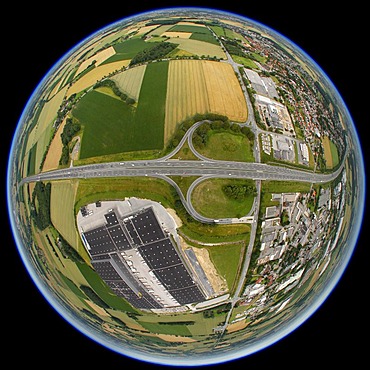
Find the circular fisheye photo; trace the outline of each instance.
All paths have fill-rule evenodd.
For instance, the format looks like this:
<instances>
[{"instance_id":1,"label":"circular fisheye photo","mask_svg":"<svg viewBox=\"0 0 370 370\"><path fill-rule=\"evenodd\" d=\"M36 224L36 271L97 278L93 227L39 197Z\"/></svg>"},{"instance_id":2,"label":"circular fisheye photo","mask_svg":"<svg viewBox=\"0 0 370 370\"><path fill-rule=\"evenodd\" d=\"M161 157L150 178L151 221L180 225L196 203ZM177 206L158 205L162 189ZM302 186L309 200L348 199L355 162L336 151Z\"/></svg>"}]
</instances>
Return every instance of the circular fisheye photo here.
<instances>
[{"instance_id":1,"label":"circular fisheye photo","mask_svg":"<svg viewBox=\"0 0 370 370\"><path fill-rule=\"evenodd\" d=\"M50 306L74 328L98 344L124 356L156 365L186 366L213 365L238 359L262 350L291 333L313 315L331 293L347 267L357 242L364 211L365 175L362 151L353 120L339 92L318 64L297 45L268 26L241 15L210 8L165 8L132 15L108 25L80 42L61 58L42 79L30 97L16 127L8 159L7 199L10 224L19 255L34 284Z\"/></svg>"}]
</instances>

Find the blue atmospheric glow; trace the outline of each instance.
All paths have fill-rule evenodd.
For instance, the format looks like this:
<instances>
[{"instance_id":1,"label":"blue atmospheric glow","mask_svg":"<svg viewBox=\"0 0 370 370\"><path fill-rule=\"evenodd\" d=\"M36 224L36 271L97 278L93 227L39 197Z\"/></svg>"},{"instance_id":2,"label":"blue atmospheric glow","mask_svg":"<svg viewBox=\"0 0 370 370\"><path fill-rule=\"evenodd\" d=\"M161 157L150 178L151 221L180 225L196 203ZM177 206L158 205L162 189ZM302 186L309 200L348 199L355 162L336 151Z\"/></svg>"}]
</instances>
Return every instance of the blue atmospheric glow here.
<instances>
[{"instance_id":1,"label":"blue atmospheric glow","mask_svg":"<svg viewBox=\"0 0 370 370\"><path fill-rule=\"evenodd\" d=\"M69 323L82 333L103 346L113 351L135 359L157 364L177 366L194 366L215 364L229 361L246 356L266 348L284 337L296 329L312 315L322 304L333 290L340 279L349 262L355 247L360 230L364 210L365 188L365 176L364 163L360 148L360 142L351 117L346 106L336 88L321 68L300 48L291 41L266 26L245 17L235 14L208 8L177 8L181 10L203 10L216 12L238 17L267 30L282 39L294 49L298 51L315 69L321 73L330 85L332 92L343 107L348 119L349 129L354 142L354 146L357 150L356 156L358 173L358 208L353 215L354 220L347 247L341 257L341 263L332 279L328 281L324 291L321 295L316 297L315 301L299 315L271 335L264 338L246 347L217 355L213 354L209 355L189 357L172 357L148 354L127 347L123 347L112 341L107 340L106 336L91 329L88 325L77 319L73 313L65 308L51 292L51 290L39 276L29 258L27 251L27 246L23 245L17 226L17 216L14 212L12 189L15 182L13 175L13 166L16 150L19 140L21 128L25 117L40 93L40 89L48 78L77 50L90 39L97 34L109 29L115 25L122 22L121 20L102 29L87 38L77 45L65 56L60 59L51 69L37 87L30 98L19 120L13 139L8 162L7 185L7 196L9 217L11 224L16 245L21 258L32 280L51 306ZM146 12L124 19L126 21L134 20L136 17L151 13ZM167 9L158 9L158 11L164 11Z\"/></svg>"}]
</instances>

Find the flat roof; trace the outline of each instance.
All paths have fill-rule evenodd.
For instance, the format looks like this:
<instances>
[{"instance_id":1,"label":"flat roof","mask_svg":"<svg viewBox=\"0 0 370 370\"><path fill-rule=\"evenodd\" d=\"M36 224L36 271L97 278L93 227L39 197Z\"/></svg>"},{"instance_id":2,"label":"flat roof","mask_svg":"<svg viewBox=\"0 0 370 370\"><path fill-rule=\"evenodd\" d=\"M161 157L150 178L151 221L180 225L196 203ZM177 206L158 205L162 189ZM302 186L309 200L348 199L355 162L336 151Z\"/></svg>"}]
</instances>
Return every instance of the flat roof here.
<instances>
[{"instance_id":1,"label":"flat roof","mask_svg":"<svg viewBox=\"0 0 370 370\"><path fill-rule=\"evenodd\" d=\"M197 282L188 269L169 234L164 231L152 207L150 206L120 218L114 209L110 209L104 216L105 224L83 233L84 236L90 247L89 252L92 258L92 264L97 272L116 294L123 297L135 307L148 309L165 307L158 298L154 297L129 267L125 258L121 255L122 251L136 250L148 266L157 280L174 299L181 305L203 302L206 298Z\"/></svg>"}]
</instances>

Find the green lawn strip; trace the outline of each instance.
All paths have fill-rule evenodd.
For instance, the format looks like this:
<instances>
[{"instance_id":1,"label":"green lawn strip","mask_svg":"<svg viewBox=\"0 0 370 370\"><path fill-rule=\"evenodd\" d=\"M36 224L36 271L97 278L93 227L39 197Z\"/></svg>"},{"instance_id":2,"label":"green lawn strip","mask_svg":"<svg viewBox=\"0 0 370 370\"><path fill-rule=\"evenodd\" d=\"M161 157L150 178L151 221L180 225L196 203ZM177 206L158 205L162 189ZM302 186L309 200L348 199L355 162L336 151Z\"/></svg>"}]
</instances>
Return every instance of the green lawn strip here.
<instances>
[{"instance_id":1,"label":"green lawn strip","mask_svg":"<svg viewBox=\"0 0 370 370\"><path fill-rule=\"evenodd\" d=\"M60 276L68 288L70 290L86 304L85 301L85 299L87 299L86 295L78 288L74 282L64 275L65 274L60 273Z\"/></svg>"},{"instance_id":2,"label":"green lawn strip","mask_svg":"<svg viewBox=\"0 0 370 370\"><path fill-rule=\"evenodd\" d=\"M171 326L163 323L173 323L174 326L177 323L184 323L180 325L184 327L189 331L191 336L201 336L213 334L213 330L219 323L224 321L226 316L226 312L217 313L217 306L212 310L214 314L212 317L205 317L203 312L195 313L187 313L171 315L162 316L152 315L143 314L139 319L139 323L144 326L147 324L156 324L161 327L156 328L162 331L164 326ZM186 322L191 322L191 324L186 325ZM158 324L160 322L163 324ZM174 329L176 330L176 326Z\"/></svg>"},{"instance_id":3,"label":"green lawn strip","mask_svg":"<svg viewBox=\"0 0 370 370\"><path fill-rule=\"evenodd\" d=\"M37 143L35 143L30 150L28 154L28 159L27 172L27 176L30 176L35 174L36 164L36 157L37 147Z\"/></svg>"},{"instance_id":4,"label":"green lawn strip","mask_svg":"<svg viewBox=\"0 0 370 370\"><path fill-rule=\"evenodd\" d=\"M144 328L148 330L152 333L161 334L175 335L182 336L186 336L190 337L191 333L188 328L186 324L181 324L169 322L161 321L155 323L153 322L144 322L140 320L139 322Z\"/></svg>"},{"instance_id":5,"label":"green lawn strip","mask_svg":"<svg viewBox=\"0 0 370 370\"><path fill-rule=\"evenodd\" d=\"M250 194L246 193L241 199L237 199L227 196L223 190L224 185L225 186L251 187L255 188L254 180L244 179L210 179L202 182L196 186L192 193L192 203L197 212L206 217L217 219L222 218L239 218L248 214L254 202L254 194Z\"/></svg>"},{"instance_id":6,"label":"green lawn strip","mask_svg":"<svg viewBox=\"0 0 370 370\"><path fill-rule=\"evenodd\" d=\"M333 168L335 168L339 163L339 157L338 150L335 144L330 140L329 142L330 146L331 155L332 155Z\"/></svg>"},{"instance_id":7,"label":"green lawn strip","mask_svg":"<svg viewBox=\"0 0 370 370\"><path fill-rule=\"evenodd\" d=\"M244 67L251 69L258 69L258 67L256 63L251 59L244 57L243 57L236 55L232 55L232 58L236 63L243 64Z\"/></svg>"},{"instance_id":8,"label":"green lawn strip","mask_svg":"<svg viewBox=\"0 0 370 370\"><path fill-rule=\"evenodd\" d=\"M180 234L184 236L187 242L192 245L200 246L204 243L220 243L237 242L242 240L246 240L249 238L250 226L247 224L235 224L231 225L215 224L204 224L197 222L190 222L179 227Z\"/></svg>"},{"instance_id":9,"label":"green lawn strip","mask_svg":"<svg viewBox=\"0 0 370 370\"><path fill-rule=\"evenodd\" d=\"M173 206L175 190L168 183L163 180L145 177L137 177L133 178L117 178L93 179L80 180L75 203L75 212L77 212L81 206L101 200L123 200L127 197L135 196L136 197L146 199L151 199L160 202L165 206Z\"/></svg>"},{"instance_id":10,"label":"green lawn strip","mask_svg":"<svg viewBox=\"0 0 370 370\"><path fill-rule=\"evenodd\" d=\"M140 92L137 110L135 116L135 125L136 137L140 136L140 146L138 149L144 150L153 149L163 149L164 143L164 132L165 106L167 90L168 64L169 65L168 61L164 62L157 62L148 64L146 70Z\"/></svg>"},{"instance_id":11,"label":"green lawn strip","mask_svg":"<svg viewBox=\"0 0 370 370\"><path fill-rule=\"evenodd\" d=\"M180 188L182 193L185 198L188 190L190 186L198 177L199 176L167 176L169 177L176 182L176 183Z\"/></svg>"}]
</instances>

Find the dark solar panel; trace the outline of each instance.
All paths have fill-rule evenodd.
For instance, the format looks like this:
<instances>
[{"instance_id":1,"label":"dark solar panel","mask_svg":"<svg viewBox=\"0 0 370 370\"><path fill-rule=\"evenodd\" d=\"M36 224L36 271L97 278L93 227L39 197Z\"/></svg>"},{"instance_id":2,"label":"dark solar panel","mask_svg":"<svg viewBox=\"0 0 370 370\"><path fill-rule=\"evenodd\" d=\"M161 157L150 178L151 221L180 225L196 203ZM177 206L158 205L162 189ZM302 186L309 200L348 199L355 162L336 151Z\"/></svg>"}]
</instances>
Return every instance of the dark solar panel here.
<instances>
[{"instance_id":1,"label":"dark solar panel","mask_svg":"<svg viewBox=\"0 0 370 370\"><path fill-rule=\"evenodd\" d=\"M141 239L140 239L138 234L135 228L129 219L128 219L124 221L124 226L125 226L129 236L130 237L133 244L137 245L141 245L142 243Z\"/></svg>"},{"instance_id":2,"label":"dark solar panel","mask_svg":"<svg viewBox=\"0 0 370 370\"><path fill-rule=\"evenodd\" d=\"M118 223L118 225L111 227L107 229L112 241L113 241L116 246L118 250L125 250L132 249L132 247L128 241L121 226Z\"/></svg>"},{"instance_id":3,"label":"dark solar panel","mask_svg":"<svg viewBox=\"0 0 370 370\"><path fill-rule=\"evenodd\" d=\"M104 215L105 218L107 223L107 227L110 227L118 224L118 221L116 213L113 211L110 212Z\"/></svg>"},{"instance_id":4,"label":"dark solar panel","mask_svg":"<svg viewBox=\"0 0 370 370\"><path fill-rule=\"evenodd\" d=\"M124 298L133 306L138 308L145 309L161 308L163 307L148 295L138 295L132 291L128 285L123 281L108 281L107 283L116 295L120 296Z\"/></svg>"},{"instance_id":5,"label":"dark solar panel","mask_svg":"<svg viewBox=\"0 0 370 370\"><path fill-rule=\"evenodd\" d=\"M204 301L205 299L204 295L196 285L195 285L181 289L170 291L170 294L182 305L192 303L196 303Z\"/></svg>"},{"instance_id":6,"label":"dark solar panel","mask_svg":"<svg viewBox=\"0 0 370 370\"><path fill-rule=\"evenodd\" d=\"M103 226L84 233L85 238L87 241L90 247L89 253L93 256L99 254L107 253L112 252L116 250L116 248L111 239L105 226Z\"/></svg>"},{"instance_id":7,"label":"dark solar panel","mask_svg":"<svg viewBox=\"0 0 370 370\"><path fill-rule=\"evenodd\" d=\"M169 290L182 288L194 285L194 281L188 272L183 264L179 264L165 268L159 269L153 271L156 276L167 289Z\"/></svg>"},{"instance_id":8,"label":"dark solar panel","mask_svg":"<svg viewBox=\"0 0 370 370\"><path fill-rule=\"evenodd\" d=\"M143 246L139 247L138 249L143 258L151 269L156 269L170 266L175 265L183 263L182 262L170 239L168 238L160 241L156 242Z\"/></svg>"},{"instance_id":9,"label":"dark solar panel","mask_svg":"<svg viewBox=\"0 0 370 370\"><path fill-rule=\"evenodd\" d=\"M109 254L103 254L99 255L96 255L92 257L93 261L105 260L109 260L110 256Z\"/></svg>"},{"instance_id":10,"label":"dark solar panel","mask_svg":"<svg viewBox=\"0 0 370 370\"><path fill-rule=\"evenodd\" d=\"M165 238L165 235L156 217L152 208L148 208L142 212L136 215L132 220L133 223L143 243L145 244Z\"/></svg>"},{"instance_id":11,"label":"dark solar panel","mask_svg":"<svg viewBox=\"0 0 370 370\"><path fill-rule=\"evenodd\" d=\"M99 274L102 279L106 281L113 280L121 280L120 276L109 261L92 261L92 264L97 273Z\"/></svg>"}]
</instances>

